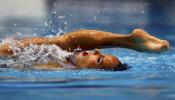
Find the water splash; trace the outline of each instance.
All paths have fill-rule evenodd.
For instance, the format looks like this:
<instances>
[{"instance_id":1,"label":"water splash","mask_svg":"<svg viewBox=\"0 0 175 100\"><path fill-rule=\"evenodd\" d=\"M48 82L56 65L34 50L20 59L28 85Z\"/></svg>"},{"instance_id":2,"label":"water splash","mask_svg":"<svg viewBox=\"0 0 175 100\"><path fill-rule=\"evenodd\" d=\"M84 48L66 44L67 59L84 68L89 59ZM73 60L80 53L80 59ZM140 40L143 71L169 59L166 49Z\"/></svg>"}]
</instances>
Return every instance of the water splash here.
<instances>
[{"instance_id":1,"label":"water splash","mask_svg":"<svg viewBox=\"0 0 175 100\"><path fill-rule=\"evenodd\" d=\"M73 53L69 52L63 50L59 47L55 45L51 45L41 44L43 45L30 44L29 46L25 47L21 42L16 40L13 38L5 38L4 40L3 38L1 45L6 44L8 44L10 49L12 50L14 54L11 56L5 57L1 57L0 60L0 65L3 66L17 66L15 65L20 66L24 66L25 68L26 64L28 66L33 66L35 64L42 64L50 62L48 61L53 61L59 63L59 62L63 62L65 61L67 57L71 56L72 54Z\"/></svg>"}]
</instances>

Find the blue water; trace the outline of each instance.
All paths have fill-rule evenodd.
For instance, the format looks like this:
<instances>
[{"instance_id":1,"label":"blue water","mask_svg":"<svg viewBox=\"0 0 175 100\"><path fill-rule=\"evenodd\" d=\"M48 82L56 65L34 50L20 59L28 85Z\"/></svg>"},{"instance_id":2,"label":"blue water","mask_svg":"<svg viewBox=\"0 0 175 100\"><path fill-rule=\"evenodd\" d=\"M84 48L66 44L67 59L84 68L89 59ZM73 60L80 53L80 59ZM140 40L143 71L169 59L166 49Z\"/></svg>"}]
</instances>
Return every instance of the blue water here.
<instances>
[{"instance_id":1,"label":"blue water","mask_svg":"<svg viewBox=\"0 0 175 100\"><path fill-rule=\"evenodd\" d=\"M128 34L133 28L143 28L152 35L170 41L171 48L166 52L159 54L150 54L122 48L103 49L102 52L111 54L118 57L122 62L127 64L132 67L125 71L114 71L92 70L87 69L85 70L57 70L53 71L47 70L24 70L5 68L0 68L0 100L29 100L34 99L38 100L63 99L74 99L79 100L83 99L88 100L104 100L108 99L117 100L117 99L124 100L175 100L175 39L174 35L175 31L174 27L175 25L175 13L174 8L175 1L171 0L107 0L88 0L88 3L84 0L81 1L77 0L57 0L55 9L58 15L48 15L52 18L47 18L55 23L48 28L42 25L30 32L35 32L42 36L57 33L59 25L63 22L68 22L68 26L64 26L63 31L73 31L79 29L95 29L112 32ZM32 28L30 27L23 27L24 22L26 22L24 26L28 25L27 20L24 21L19 18L19 20L14 20L22 27L16 27L15 32L20 32L24 33ZM11 33L12 28L6 26L7 30L1 28L0 33ZM64 20L56 19L61 15L67 16ZM34 25L29 25L33 28Z\"/></svg>"},{"instance_id":2,"label":"blue water","mask_svg":"<svg viewBox=\"0 0 175 100\"><path fill-rule=\"evenodd\" d=\"M175 98L175 86L174 81L175 81L174 77L175 73L175 65L174 61L175 57L175 48L171 47L169 51L161 54L150 54L137 52L132 50L124 49L110 49L102 50L102 52L107 53L111 53L118 57L122 62L126 63L132 67L126 71L121 71L112 72L114 71L91 70L59 70L55 71L43 70L21 70L5 68L0 68L0 97L4 100L16 99L17 100L29 100L33 98L37 100L58 99L78 99L82 98L86 100L93 99L93 100L100 99L105 100L110 98L115 100L117 98L124 99L139 100L143 99L148 100L148 99L155 100L161 100L166 99L170 100Z\"/></svg>"}]
</instances>

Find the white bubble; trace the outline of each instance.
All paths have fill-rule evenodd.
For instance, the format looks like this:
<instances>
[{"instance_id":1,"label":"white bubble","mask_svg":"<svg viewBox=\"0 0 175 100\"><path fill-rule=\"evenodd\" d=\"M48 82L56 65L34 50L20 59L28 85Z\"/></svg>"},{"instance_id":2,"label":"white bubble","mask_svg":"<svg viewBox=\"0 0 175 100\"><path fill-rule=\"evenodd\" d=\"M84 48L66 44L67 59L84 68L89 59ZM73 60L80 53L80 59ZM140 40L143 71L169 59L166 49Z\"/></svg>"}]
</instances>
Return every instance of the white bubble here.
<instances>
[{"instance_id":1,"label":"white bubble","mask_svg":"<svg viewBox=\"0 0 175 100\"><path fill-rule=\"evenodd\" d=\"M9 44L9 48L13 51L14 54L11 56L7 57L3 59L0 59L0 65L17 65L15 64L31 66L34 64L43 63L48 63L50 61L59 62L63 62L67 60L65 59L73 54L71 53L63 50L59 47L55 45L47 45L43 44L41 45L31 44L27 47L23 47L25 46L20 42L12 38L5 38L4 40L3 38L1 45L5 44Z\"/></svg>"},{"instance_id":2,"label":"white bubble","mask_svg":"<svg viewBox=\"0 0 175 100\"><path fill-rule=\"evenodd\" d=\"M48 26L48 23L46 22L43 24L46 26Z\"/></svg>"}]
</instances>

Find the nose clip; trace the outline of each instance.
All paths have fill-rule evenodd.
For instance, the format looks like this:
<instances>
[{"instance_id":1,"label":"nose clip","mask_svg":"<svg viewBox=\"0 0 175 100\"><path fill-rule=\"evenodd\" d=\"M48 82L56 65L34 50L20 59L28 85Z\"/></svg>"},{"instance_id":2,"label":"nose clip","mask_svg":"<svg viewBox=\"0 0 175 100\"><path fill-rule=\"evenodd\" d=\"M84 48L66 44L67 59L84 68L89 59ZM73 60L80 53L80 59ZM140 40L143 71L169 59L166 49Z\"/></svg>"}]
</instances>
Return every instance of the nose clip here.
<instances>
[{"instance_id":1,"label":"nose clip","mask_svg":"<svg viewBox=\"0 0 175 100\"><path fill-rule=\"evenodd\" d=\"M73 53L76 54L83 51L82 50L81 48L76 48L78 49L74 49Z\"/></svg>"}]
</instances>

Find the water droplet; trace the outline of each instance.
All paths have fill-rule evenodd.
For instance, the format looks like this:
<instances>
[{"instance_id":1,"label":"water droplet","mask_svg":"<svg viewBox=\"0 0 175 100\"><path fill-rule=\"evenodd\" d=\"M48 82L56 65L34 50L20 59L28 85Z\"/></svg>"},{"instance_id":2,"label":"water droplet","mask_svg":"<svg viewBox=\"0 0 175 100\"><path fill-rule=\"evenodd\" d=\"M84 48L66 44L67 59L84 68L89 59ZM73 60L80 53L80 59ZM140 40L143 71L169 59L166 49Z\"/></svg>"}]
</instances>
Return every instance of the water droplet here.
<instances>
[{"instance_id":1,"label":"water droplet","mask_svg":"<svg viewBox=\"0 0 175 100\"><path fill-rule=\"evenodd\" d=\"M48 26L48 23L46 22L43 24L46 26Z\"/></svg>"}]
</instances>

